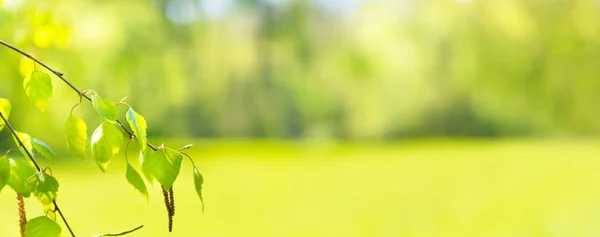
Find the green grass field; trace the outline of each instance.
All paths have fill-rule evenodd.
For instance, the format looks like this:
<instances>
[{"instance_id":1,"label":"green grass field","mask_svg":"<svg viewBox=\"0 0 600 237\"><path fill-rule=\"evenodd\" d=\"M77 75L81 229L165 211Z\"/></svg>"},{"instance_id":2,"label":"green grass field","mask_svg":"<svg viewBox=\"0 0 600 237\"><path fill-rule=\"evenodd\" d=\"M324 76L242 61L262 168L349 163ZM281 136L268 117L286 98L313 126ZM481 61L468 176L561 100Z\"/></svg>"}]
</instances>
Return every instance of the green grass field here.
<instances>
[{"instance_id":1,"label":"green grass field","mask_svg":"<svg viewBox=\"0 0 600 237\"><path fill-rule=\"evenodd\" d=\"M68 165L56 164L53 172L60 182L59 203L78 236L90 236L103 232L121 231L143 224L144 228L131 236L258 236L263 237L306 236L328 237L335 236L401 236L405 237L524 236L600 236L600 148L597 141L423 141L380 144L358 144L332 145L317 143L296 144L269 142L198 143L191 152L205 177L205 213L201 214L201 205L194 191L189 163L185 163L175 187L176 211L173 234L168 233L165 207L158 187L152 187L149 203L128 185L124 177L124 164L120 158L112 164L105 175L90 160ZM0 236L18 236L16 206L12 190L4 188L0 194ZM30 217L40 213L39 204L30 198L27 202Z\"/></svg>"}]
</instances>

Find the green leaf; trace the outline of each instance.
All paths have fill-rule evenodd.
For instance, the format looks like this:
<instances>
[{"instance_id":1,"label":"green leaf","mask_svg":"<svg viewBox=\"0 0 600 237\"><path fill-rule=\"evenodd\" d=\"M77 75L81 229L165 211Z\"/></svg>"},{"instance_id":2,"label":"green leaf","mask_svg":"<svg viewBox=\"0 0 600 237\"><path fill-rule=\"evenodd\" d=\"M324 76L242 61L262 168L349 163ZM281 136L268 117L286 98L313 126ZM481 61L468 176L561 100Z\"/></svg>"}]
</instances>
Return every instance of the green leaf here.
<instances>
[{"instance_id":1,"label":"green leaf","mask_svg":"<svg viewBox=\"0 0 600 237\"><path fill-rule=\"evenodd\" d=\"M11 110L11 104L9 100L2 98L0 98L0 111L7 120L9 118ZM5 126L5 125L4 121L0 119L0 132Z\"/></svg>"},{"instance_id":2,"label":"green leaf","mask_svg":"<svg viewBox=\"0 0 600 237\"><path fill-rule=\"evenodd\" d=\"M33 151L32 139L30 135L26 133L18 132L20 131L15 131L19 139L23 144L26 149L31 152ZM27 157L28 156L23 147L20 147L20 151L22 152L23 156ZM21 146L20 145L17 139L13 135L13 139L16 145L19 146ZM32 153L29 154L33 155Z\"/></svg>"},{"instance_id":3,"label":"green leaf","mask_svg":"<svg viewBox=\"0 0 600 237\"><path fill-rule=\"evenodd\" d=\"M46 215L48 217L54 221L56 221L56 215L55 208L53 203L48 203L50 204L42 204L42 207L43 211Z\"/></svg>"},{"instance_id":4,"label":"green leaf","mask_svg":"<svg viewBox=\"0 0 600 237\"><path fill-rule=\"evenodd\" d=\"M181 166L183 158L182 154L175 150L168 148L163 147L159 147L158 151L152 151L146 154L142 166L142 170L147 177L155 177L158 181L164 188L166 190L170 189L175 181L180 171Z\"/></svg>"},{"instance_id":5,"label":"green leaf","mask_svg":"<svg viewBox=\"0 0 600 237\"><path fill-rule=\"evenodd\" d=\"M87 124L81 119L72 115L70 115L66 123L65 128L65 132L67 144L67 148L72 152L78 157L85 160L86 154L87 130Z\"/></svg>"},{"instance_id":6,"label":"green leaf","mask_svg":"<svg viewBox=\"0 0 600 237\"><path fill-rule=\"evenodd\" d=\"M49 159L49 160L53 162L55 158L55 155L51 148L45 143L42 141L36 138L33 138L33 148L36 150L45 157Z\"/></svg>"},{"instance_id":7,"label":"green leaf","mask_svg":"<svg viewBox=\"0 0 600 237\"><path fill-rule=\"evenodd\" d=\"M10 163L7 157L5 156L1 157L0 158L0 191L8 184L10 177L11 171L10 167L11 167Z\"/></svg>"},{"instance_id":8,"label":"green leaf","mask_svg":"<svg viewBox=\"0 0 600 237\"><path fill-rule=\"evenodd\" d=\"M27 221L25 228L25 235L28 237L59 237L62 230L60 226L56 222L49 218L45 216L40 216L33 219Z\"/></svg>"},{"instance_id":9,"label":"green leaf","mask_svg":"<svg viewBox=\"0 0 600 237\"><path fill-rule=\"evenodd\" d=\"M131 108L130 107L128 111L126 114L126 118L136 137L140 146L140 148L143 154L145 154L147 141L146 132L147 127L145 119Z\"/></svg>"},{"instance_id":10,"label":"green leaf","mask_svg":"<svg viewBox=\"0 0 600 237\"><path fill-rule=\"evenodd\" d=\"M32 190L30 185L28 181L30 177L36 174L36 170L26 159L8 159L11 167L10 177L8 183L8 184L14 191L25 197L29 197Z\"/></svg>"},{"instance_id":11,"label":"green leaf","mask_svg":"<svg viewBox=\"0 0 600 237\"><path fill-rule=\"evenodd\" d=\"M131 164L127 163L126 178L129 183L137 190L146 197L147 201L149 198L148 193L144 182L140 175L131 165Z\"/></svg>"},{"instance_id":12,"label":"green leaf","mask_svg":"<svg viewBox=\"0 0 600 237\"><path fill-rule=\"evenodd\" d=\"M119 150L124 138L122 134L114 125L110 123L105 121L95 130L91 138L91 143L92 151L94 158L102 171L104 172L113 156L118 153Z\"/></svg>"},{"instance_id":13,"label":"green leaf","mask_svg":"<svg viewBox=\"0 0 600 237\"><path fill-rule=\"evenodd\" d=\"M117 115L116 112L116 106L112 102L105 99L104 99L97 94L93 94L91 98L93 106L99 115L105 119L112 122L116 122Z\"/></svg>"},{"instance_id":14,"label":"green leaf","mask_svg":"<svg viewBox=\"0 0 600 237\"><path fill-rule=\"evenodd\" d=\"M39 172L29 178L28 181L33 193L38 199L42 204L47 205L51 204L54 199L56 199L57 194L59 185L57 180L52 176L43 172Z\"/></svg>"},{"instance_id":15,"label":"green leaf","mask_svg":"<svg viewBox=\"0 0 600 237\"><path fill-rule=\"evenodd\" d=\"M142 171L142 175L143 173L144 177L149 184L152 185L154 184L154 177L152 174L152 172L149 165L144 166L143 164L145 163L146 157L140 150L139 157L139 161Z\"/></svg>"},{"instance_id":16,"label":"green leaf","mask_svg":"<svg viewBox=\"0 0 600 237\"><path fill-rule=\"evenodd\" d=\"M43 111L46 109L53 90L51 80L48 74L38 70L34 70L26 76L23 82L23 86L25 90L26 94L29 98L39 110Z\"/></svg>"},{"instance_id":17,"label":"green leaf","mask_svg":"<svg viewBox=\"0 0 600 237\"><path fill-rule=\"evenodd\" d=\"M194 167L193 170L193 175L195 188L196 192L200 199L202 204L202 212L204 212L204 205L202 193L203 178L202 174L198 171L197 167Z\"/></svg>"}]
</instances>

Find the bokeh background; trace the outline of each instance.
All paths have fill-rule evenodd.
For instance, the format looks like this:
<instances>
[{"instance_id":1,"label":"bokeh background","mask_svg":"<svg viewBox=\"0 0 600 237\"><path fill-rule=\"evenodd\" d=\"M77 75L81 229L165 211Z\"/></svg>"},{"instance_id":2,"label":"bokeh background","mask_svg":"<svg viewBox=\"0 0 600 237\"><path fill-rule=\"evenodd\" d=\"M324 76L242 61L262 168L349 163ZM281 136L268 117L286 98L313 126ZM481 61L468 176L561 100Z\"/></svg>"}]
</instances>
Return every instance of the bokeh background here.
<instances>
[{"instance_id":1,"label":"bokeh background","mask_svg":"<svg viewBox=\"0 0 600 237\"><path fill-rule=\"evenodd\" d=\"M30 53L63 74L80 89L92 89L114 102L128 95L127 102L146 118L151 143L179 147L192 142L196 144L190 152L205 174L206 211L203 215L191 181L191 166L185 163L176 190L179 212L175 217L175 233L166 233L166 216L157 186L148 204L125 182L122 153L107 174L99 173L92 160L76 161L65 149L63 126L72 106L78 102L77 94L53 76L54 92L48 110L42 113L34 108L22 90L22 79L34 66L31 61L6 48L0 48L0 96L13 102L11 120L18 129L48 142L61 157L52 167L62 185L59 200L76 231L85 236L147 225L136 236L600 236L600 151L597 140L600 130L600 66L600 2L593 0L143 0L128 1L32 0L0 0L0 39ZM0 192L0 235L16 236L16 209L10 189ZM88 134L101 122L88 102L74 111L88 122ZM7 132L0 133L2 151L14 146ZM35 200L29 200L33 216L37 216Z\"/></svg>"}]
</instances>

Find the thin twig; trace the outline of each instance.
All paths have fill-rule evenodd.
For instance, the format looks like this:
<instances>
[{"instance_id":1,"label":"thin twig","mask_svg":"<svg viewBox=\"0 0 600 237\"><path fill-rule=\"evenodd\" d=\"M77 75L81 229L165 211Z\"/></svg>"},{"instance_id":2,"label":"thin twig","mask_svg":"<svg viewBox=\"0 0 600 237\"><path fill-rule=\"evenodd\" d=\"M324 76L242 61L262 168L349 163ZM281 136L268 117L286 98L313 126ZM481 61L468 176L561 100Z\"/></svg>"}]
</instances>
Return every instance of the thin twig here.
<instances>
[{"instance_id":1,"label":"thin twig","mask_svg":"<svg viewBox=\"0 0 600 237\"><path fill-rule=\"evenodd\" d=\"M4 122L19 144L23 149L29 158L35 166L38 172L44 172L33 157L30 151L25 147L23 143L16 133L16 132L12 126L9 122L4 116L2 112L0 112L0 117ZM71 235L71 236L75 237L75 236L65 217L64 216L55 200L53 199L52 201L56 210L57 210L61 218L65 224Z\"/></svg>"},{"instance_id":2,"label":"thin twig","mask_svg":"<svg viewBox=\"0 0 600 237\"><path fill-rule=\"evenodd\" d=\"M13 135L17 141L19 145L26 153L29 159L32 161L36 168L38 172L41 172L42 170L41 168L33 157L29 150L27 149L17 134L15 130L4 116L2 112L0 112L0 118L3 120L7 127Z\"/></svg>"},{"instance_id":3,"label":"thin twig","mask_svg":"<svg viewBox=\"0 0 600 237\"><path fill-rule=\"evenodd\" d=\"M29 58L35 62L41 65L45 68L47 69L58 77L79 95L83 95L87 100L91 101L91 98L85 94L82 94L82 91L77 88L64 77L64 74L48 66L31 55L5 42L1 40L0 39L0 44L1 44ZM130 136L135 136L133 132L128 129L118 120L116 120L119 126L123 128ZM147 146L157 152L158 148L151 144L152 143L147 142Z\"/></svg>"},{"instance_id":4,"label":"thin twig","mask_svg":"<svg viewBox=\"0 0 600 237\"><path fill-rule=\"evenodd\" d=\"M100 234L93 237L97 237L114 236L119 236L131 233L140 229L145 226L141 225L131 230L126 231L117 233L114 233Z\"/></svg>"},{"instance_id":5,"label":"thin twig","mask_svg":"<svg viewBox=\"0 0 600 237\"><path fill-rule=\"evenodd\" d=\"M58 205L54 199L52 201L54 205L56 210L59 214L59 215L65 224L70 233L73 237L75 237L75 236L72 230L64 216L61 210L58 206Z\"/></svg>"}]
</instances>

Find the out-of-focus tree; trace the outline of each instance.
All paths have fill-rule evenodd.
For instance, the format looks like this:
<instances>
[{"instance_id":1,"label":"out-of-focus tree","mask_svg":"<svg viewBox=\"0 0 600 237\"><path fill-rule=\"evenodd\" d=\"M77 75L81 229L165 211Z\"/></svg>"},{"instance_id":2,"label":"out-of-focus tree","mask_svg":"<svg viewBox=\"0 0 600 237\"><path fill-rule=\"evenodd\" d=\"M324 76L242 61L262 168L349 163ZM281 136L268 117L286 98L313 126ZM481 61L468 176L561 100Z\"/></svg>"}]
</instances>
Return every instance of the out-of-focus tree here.
<instances>
[{"instance_id":1,"label":"out-of-focus tree","mask_svg":"<svg viewBox=\"0 0 600 237\"><path fill-rule=\"evenodd\" d=\"M94 88L114 101L130 94L130 103L141 110L154 125L150 133L168 136L313 138L326 137L376 139L418 136L594 135L600 133L600 123L595 119L600 107L596 102L600 88L595 61L600 55L600 23L600 5L594 0L569 1L415 0L392 1L388 0L176 0L96 1L54 0L44 2L3 0L0 10L0 37L34 54L40 54L80 87ZM21 87L18 79L33 65L27 60L18 60L15 55L0 51L0 72L6 82L0 93L15 103L27 103L25 97L14 88ZM58 112L15 111L14 117L35 125L40 118L61 125L65 109L52 104ZM82 111L82 116L92 120L91 111Z\"/></svg>"}]
</instances>

